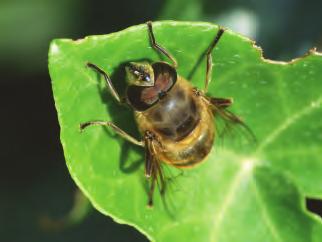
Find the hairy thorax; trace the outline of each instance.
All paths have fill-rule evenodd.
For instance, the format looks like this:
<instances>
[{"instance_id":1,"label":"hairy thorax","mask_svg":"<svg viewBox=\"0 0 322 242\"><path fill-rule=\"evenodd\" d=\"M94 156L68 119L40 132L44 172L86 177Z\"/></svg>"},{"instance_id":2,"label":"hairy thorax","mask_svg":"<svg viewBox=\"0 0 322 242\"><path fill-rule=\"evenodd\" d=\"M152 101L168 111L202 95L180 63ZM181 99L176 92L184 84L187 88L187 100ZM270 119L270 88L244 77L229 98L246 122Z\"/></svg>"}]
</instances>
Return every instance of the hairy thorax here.
<instances>
[{"instance_id":1,"label":"hairy thorax","mask_svg":"<svg viewBox=\"0 0 322 242\"><path fill-rule=\"evenodd\" d=\"M180 141L192 132L195 127L196 127L200 120L200 116L194 99L190 96L188 94L183 87L179 85L175 85L170 92L165 95L159 102L158 104L151 108L148 112L147 119L153 126L155 131L166 138L175 141Z\"/></svg>"}]
</instances>

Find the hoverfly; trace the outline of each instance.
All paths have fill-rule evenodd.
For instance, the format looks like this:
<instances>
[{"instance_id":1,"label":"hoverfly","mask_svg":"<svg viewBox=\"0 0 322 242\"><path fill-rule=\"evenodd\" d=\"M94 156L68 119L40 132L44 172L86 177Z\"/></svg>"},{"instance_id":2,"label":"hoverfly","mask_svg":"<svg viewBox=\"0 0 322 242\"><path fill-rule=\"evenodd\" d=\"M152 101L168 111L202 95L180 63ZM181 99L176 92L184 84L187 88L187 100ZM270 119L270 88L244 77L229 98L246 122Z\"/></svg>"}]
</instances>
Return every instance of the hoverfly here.
<instances>
[{"instance_id":1,"label":"hoverfly","mask_svg":"<svg viewBox=\"0 0 322 242\"><path fill-rule=\"evenodd\" d=\"M216 134L214 124L214 115L218 114L226 121L238 124L244 125L241 119L226 109L232 104L232 99L206 96L212 73L212 51L219 41L225 30L220 27L206 52L207 63L204 88L200 91L189 82L177 74L177 61L167 50L157 43L153 31L152 22L148 21L147 27L150 43L153 48L171 60L172 64L161 61L152 63L144 62L137 63L131 62L125 67L127 79L127 87L124 99L120 97L115 88L109 75L96 65L88 62L87 66L98 72L105 78L107 86L115 99L119 102L123 100L133 109L138 128L142 136L140 141L128 134L113 123L108 121L91 121L80 124L81 130L93 125L101 125L109 127L126 140L145 149L145 177L151 181L148 195L148 205L153 206L153 195L156 184L160 180L160 193L164 192L165 180L161 166L161 162L180 168L192 167L203 161L212 149Z\"/></svg>"}]
</instances>

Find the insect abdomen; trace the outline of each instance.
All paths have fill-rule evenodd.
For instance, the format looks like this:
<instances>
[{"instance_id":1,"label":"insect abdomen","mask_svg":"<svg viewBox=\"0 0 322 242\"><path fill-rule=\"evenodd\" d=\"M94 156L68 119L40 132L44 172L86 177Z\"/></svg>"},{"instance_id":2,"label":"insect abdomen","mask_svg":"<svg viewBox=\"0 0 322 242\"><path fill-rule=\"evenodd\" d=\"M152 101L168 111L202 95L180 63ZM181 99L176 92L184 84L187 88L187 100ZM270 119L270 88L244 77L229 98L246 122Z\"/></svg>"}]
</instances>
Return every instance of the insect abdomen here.
<instances>
[{"instance_id":1,"label":"insect abdomen","mask_svg":"<svg viewBox=\"0 0 322 242\"><path fill-rule=\"evenodd\" d=\"M200 121L193 131L184 139L176 143L166 142L168 141L163 140L163 150L160 150L161 155L163 161L177 167L189 167L199 163L204 160L211 150L213 145L214 137L214 130L212 114L208 113L208 110L203 110L207 113L203 113Z\"/></svg>"},{"instance_id":2,"label":"insect abdomen","mask_svg":"<svg viewBox=\"0 0 322 242\"><path fill-rule=\"evenodd\" d=\"M141 132L149 130L155 133L163 147L157 147L158 159L174 166L179 167L187 167L192 166L204 160L212 148L214 137L214 124L213 115L204 101L199 97L194 95L192 86L186 80L179 78L176 84L170 92L152 108L142 113L137 115L137 119Z\"/></svg>"}]
</instances>

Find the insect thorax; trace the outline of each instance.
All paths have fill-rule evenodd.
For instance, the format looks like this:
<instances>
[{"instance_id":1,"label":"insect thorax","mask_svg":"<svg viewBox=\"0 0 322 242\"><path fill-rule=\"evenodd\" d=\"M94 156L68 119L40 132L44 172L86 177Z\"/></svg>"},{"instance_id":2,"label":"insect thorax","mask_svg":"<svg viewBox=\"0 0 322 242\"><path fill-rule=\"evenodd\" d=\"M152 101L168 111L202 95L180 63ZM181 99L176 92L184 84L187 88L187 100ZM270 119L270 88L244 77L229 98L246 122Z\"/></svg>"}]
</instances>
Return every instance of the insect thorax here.
<instances>
[{"instance_id":1,"label":"insect thorax","mask_svg":"<svg viewBox=\"0 0 322 242\"><path fill-rule=\"evenodd\" d=\"M152 125L154 130L165 138L170 139L174 141L179 141L183 139L192 132L195 127L197 126L200 119L200 115L194 98L191 94L191 90L182 85L181 79L180 78L176 84L156 105L144 112L148 120Z\"/></svg>"}]
</instances>

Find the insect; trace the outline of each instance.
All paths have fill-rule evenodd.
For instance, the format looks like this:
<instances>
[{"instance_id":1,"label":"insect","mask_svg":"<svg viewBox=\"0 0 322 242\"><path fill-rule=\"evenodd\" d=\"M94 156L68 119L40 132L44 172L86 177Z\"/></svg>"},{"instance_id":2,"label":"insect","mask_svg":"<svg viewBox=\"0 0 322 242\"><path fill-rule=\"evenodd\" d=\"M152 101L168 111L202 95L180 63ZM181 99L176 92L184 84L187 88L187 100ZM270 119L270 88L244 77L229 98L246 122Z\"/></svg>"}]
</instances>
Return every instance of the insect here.
<instances>
[{"instance_id":1,"label":"insect","mask_svg":"<svg viewBox=\"0 0 322 242\"><path fill-rule=\"evenodd\" d=\"M125 102L133 109L138 128L143 138L138 140L128 134L113 123L108 121L91 121L80 124L81 130L93 125L101 125L110 127L123 138L136 145L143 147L145 151L145 177L149 179L150 185L148 196L148 205L153 206L153 195L156 183L160 183L160 191L163 192L165 187L165 179L162 170L162 162L175 167L182 168L192 167L203 161L212 149L216 134L214 125L215 115L219 115L228 122L244 125L241 119L226 109L232 104L232 99L211 97L206 95L212 72L212 51L224 33L224 29L220 27L206 52L206 71L204 87L201 91L191 85L192 84L176 73L177 61L168 51L156 42L151 22L147 22L147 29L151 45L156 50L171 60L171 64L161 61L152 63L144 62L137 63L131 62L125 67L127 79L127 88L125 94ZM87 66L98 72L105 78L108 88L115 99L121 103L121 98L114 87L111 79L107 73L93 63L87 63Z\"/></svg>"}]
</instances>

